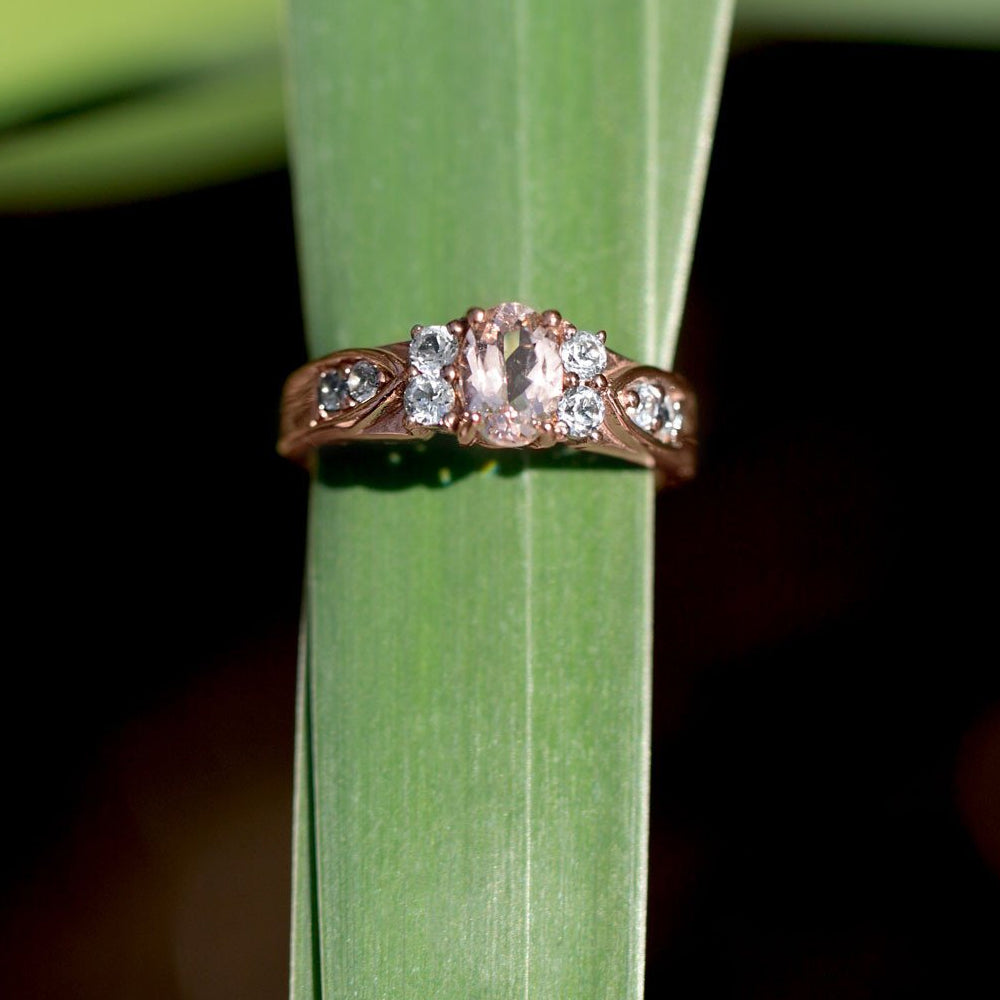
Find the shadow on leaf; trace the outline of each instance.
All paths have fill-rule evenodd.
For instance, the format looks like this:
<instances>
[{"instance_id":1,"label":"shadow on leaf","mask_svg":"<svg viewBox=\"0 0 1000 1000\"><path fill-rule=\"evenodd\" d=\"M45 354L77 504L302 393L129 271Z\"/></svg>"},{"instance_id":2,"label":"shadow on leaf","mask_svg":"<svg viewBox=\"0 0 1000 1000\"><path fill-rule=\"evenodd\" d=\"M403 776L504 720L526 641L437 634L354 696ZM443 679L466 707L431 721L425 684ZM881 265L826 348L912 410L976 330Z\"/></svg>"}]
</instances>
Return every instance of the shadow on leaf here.
<instances>
[{"instance_id":1,"label":"shadow on leaf","mask_svg":"<svg viewBox=\"0 0 1000 1000\"><path fill-rule=\"evenodd\" d=\"M619 474L646 471L613 458L584 453L567 448L555 448L545 451L490 449L460 446L453 438L439 437L426 442L394 444L358 444L347 447L327 447L320 452L318 467L318 481L326 487L337 488L360 486L381 490L402 490L417 487L444 489L472 475L518 476L528 469L567 470L608 470Z\"/></svg>"}]
</instances>

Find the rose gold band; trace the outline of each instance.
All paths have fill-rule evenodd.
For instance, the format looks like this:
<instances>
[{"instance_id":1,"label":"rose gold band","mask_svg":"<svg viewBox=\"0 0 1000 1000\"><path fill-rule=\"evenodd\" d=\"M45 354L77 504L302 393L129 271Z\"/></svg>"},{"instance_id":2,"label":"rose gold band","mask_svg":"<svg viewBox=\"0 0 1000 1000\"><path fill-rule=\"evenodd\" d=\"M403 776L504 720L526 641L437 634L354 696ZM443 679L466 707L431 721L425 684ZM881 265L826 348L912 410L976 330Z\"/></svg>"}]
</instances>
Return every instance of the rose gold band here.
<instances>
[{"instance_id":1,"label":"rose gold band","mask_svg":"<svg viewBox=\"0 0 1000 1000\"><path fill-rule=\"evenodd\" d=\"M436 433L451 433L465 446L547 448L558 445L617 458L656 470L659 486L670 485L692 478L695 467L695 399L687 383L675 374L632 361L604 347L605 334L579 331L553 310L538 312L513 302L489 310L471 309L464 318L437 327L414 327L409 340L375 348L341 350L309 363L290 375L284 388L278 452L305 465L317 447L363 441L397 442L428 439Z\"/></svg>"}]
</instances>

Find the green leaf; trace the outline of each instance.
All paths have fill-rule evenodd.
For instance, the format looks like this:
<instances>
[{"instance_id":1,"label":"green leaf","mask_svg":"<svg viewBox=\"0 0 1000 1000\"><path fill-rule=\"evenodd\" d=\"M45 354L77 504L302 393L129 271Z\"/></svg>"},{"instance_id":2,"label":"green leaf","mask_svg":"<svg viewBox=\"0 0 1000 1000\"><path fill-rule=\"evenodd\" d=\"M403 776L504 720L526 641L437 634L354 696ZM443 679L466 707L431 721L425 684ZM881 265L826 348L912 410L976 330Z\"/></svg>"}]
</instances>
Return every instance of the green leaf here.
<instances>
[{"instance_id":1,"label":"green leaf","mask_svg":"<svg viewBox=\"0 0 1000 1000\"><path fill-rule=\"evenodd\" d=\"M648 472L605 462L566 462L545 453L498 453L445 447L342 451L326 456L312 490L308 587L311 759L314 841L321 995L376 998L637 997L643 984L650 692L652 482ZM413 322L437 322L509 298L560 309L580 327L607 327L614 349L659 364L670 362L680 314L728 32L730 6L720 0L518 0L514 3L404 0L382 7L293 0L290 9L291 141L310 345L315 352L405 339Z\"/></svg>"}]
</instances>

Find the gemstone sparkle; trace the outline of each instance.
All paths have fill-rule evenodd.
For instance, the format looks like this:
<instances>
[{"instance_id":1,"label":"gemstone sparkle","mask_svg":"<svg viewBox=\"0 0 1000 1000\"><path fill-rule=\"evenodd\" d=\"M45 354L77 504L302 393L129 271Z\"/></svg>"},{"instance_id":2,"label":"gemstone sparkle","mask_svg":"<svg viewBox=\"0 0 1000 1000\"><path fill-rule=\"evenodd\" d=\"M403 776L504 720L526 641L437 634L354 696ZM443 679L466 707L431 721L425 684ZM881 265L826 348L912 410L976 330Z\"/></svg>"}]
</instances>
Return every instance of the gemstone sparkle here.
<instances>
[{"instance_id":1,"label":"gemstone sparkle","mask_svg":"<svg viewBox=\"0 0 1000 1000\"><path fill-rule=\"evenodd\" d=\"M541 315L530 307L514 302L505 302L487 311L481 323L471 323L462 340L458 365L467 414L479 416L479 434L484 441L497 446L514 447L528 444L539 436L541 424L553 417L562 392L563 370L556 329L543 325Z\"/></svg>"},{"instance_id":2,"label":"gemstone sparkle","mask_svg":"<svg viewBox=\"0 0 1000 1000\"><path fill-rule=\"evenodd\" d=\"M565 339L560 350L561 359L567 369L585 379L592 378L603 372L607 364L607 352L604 344L596 334L588 331L578 331Z\"/></svg>"},{"instance_id":3,"label":"gemstone sparkle","mask_svg":"<svg viewBox=\"0 0 1000 1000\"><path fill-rule=\"evenodd\" d=\"M451 385L443 379L434 375L417 374L411 377L404 392L404 407L409 418L416 423L426 426L439 426L452 409L455 401L455 393Z\"/></svg>"},{"instance_id":4,"label":"gemstone sparkle","mask_svg":"<svg viewBox=\"0 0 1000 1000\"><path fill-rule=\"evenodd\" d=\"M318 407L325 413L335 412L347 406L349 395L348 380L341 371L335 369L323 372L319 375L318 390Z\"/></svg>"},{"instance_id":5,"label":"gemstone sparkle","mask_svg":"<svg viewBox=\"0 0 1000 1000\"><path fill-rule=\"evenodd\" d=\"M429 375L438 374L442 367L449 365L456 357L458 346L456 338L446 326L427 326L417 330L412 335L409 351L410 362L419 372Z\"/></svg>"},{"instance_id":6,"label":"gemstone sparkle","mask_svg":"<svg viewBox=\"0 0 1000 1000\"><path fill-rule=\"evenodd\" d=\"M625 410L629 418L640 428L664 442L675 443L683 428L684 419L683 399L676 391L672 391L652 382L643 381L633 384L630 388L635 394L637 400L636 405L628 405Z\"/></svg>"},{"instance_id":7,"label":"gemstone sparkle","mask_svg":"<svg viewBox=\"0 0 1000 1000\"><path fill-rule=\"evenodd\" d=\"M661 422L661 412L664 402L663 391L656 385L648 382L635 384L632 388L638 398L637 406L627 408L627 414L637 426L648 432L654 431Z\"/></svg>"},{"instance_id":8,"label":"gemstone sparkle","mask_svg":"<svg viewBox=\"0 0 1000 1000\"><path fill-rule=\"evenodd\" d=\"M352 364L350 373L347 377L347 388L351 398L360 404L369 400L376 394L379 381L379 375L378 370L374 364L367 360L362 359Z\"/></svg>"},{"instance_id":9,"label":"gemstone sparkle","mask_svg":"<svg viewBox=\"0 0 1000 1000\"><path fill-rule=\"evenodd\" d=\"M568 435L573 438L584 438L589 436L603 423L605 412L604 403L597 391L587 386L578 386L567 390L560 401L558 408L558 418L566 426Z\"/></svg>"}]
</instances>

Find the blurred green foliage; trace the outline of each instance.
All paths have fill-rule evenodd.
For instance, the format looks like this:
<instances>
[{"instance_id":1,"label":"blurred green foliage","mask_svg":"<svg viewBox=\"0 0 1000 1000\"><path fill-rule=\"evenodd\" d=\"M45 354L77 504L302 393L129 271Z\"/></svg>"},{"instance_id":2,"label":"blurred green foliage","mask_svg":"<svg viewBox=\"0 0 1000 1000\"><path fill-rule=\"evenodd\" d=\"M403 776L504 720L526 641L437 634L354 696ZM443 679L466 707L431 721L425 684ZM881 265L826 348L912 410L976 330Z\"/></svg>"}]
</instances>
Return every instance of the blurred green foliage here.
<instances>
[{"instance_id":1,"label":"blurred green foliage","mask_svg":"<svg viewBox=\"0 0 1000 1000\"><path fill-rule=\"evenodd\" d=\"M276 47L280 5L276 0L51 0L5 3L0 21L0 127L84 102L96 96L216 68L244 59L247 53L272 53Z\"/></svg>"},{"instance_id":2,"label":"blurred green foliage","mask_svg":"<svg viewBox=\"0 0 1000 1000\"><path fill-rule=\"evenodd\" d=\"M20 0L5 4L0 19L0 209L17 210L121 200L196 186L284 163L284 129L279 50L280 2L274 0Z\"/></svg>"},{"instance_id":3,"label":"blurred green foliage","mask_svg":"<svg viewBox=\"0 0 1000 1000\"><path fill-rule=\"evenodd\" d=\"M278 166L285 161L279 41L283 14L281 0L10 0L0 12L0 210L28 210L124 200L193 187ZM1000 45L1000 3L990 0L738 0L735 35L745 43L776 37L809 37L983 47Z\"/></svg>"}]
</instances>

